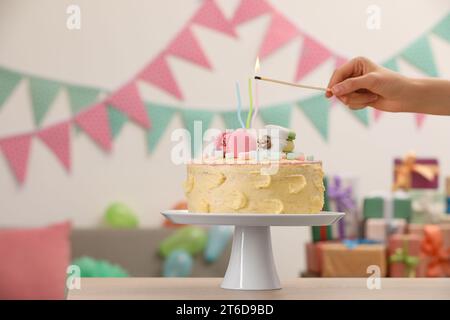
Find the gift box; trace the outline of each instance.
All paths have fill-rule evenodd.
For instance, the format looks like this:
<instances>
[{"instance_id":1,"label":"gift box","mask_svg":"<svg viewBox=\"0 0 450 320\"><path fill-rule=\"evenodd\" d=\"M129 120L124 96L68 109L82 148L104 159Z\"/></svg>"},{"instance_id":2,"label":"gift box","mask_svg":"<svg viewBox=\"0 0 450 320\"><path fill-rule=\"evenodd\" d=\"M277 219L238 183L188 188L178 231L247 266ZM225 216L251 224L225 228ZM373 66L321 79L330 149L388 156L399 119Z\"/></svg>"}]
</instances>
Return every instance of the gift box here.
<instances>
[{"instance_id":1,"label":"gift box","mask_svg":"<svg viewBox=\"0 0 450 320\"><path fill-rule=\"evenodd\" d=\"M413 234L396 234L389 237L388 248L389 276L392 277L415 277L424 276L420 272L421 238L420 236Z\"/></svg>"},{"instance_id":2,"label":"gift box","mask_svg":"<svg viewBox=\"0 0 450 320\"><path fill-rule=\"evenodd\" d=\"M397 192L393 194L393 195L381 192L379 192L365 197L363 203L363 217L367 219L368 218L397 218L409 220L412 212L412 206L411 199L407 193L401 192Z\"/></svg>"},{"instance_id":3,"label":"gift box","mask_svg":"<svg viewBox=\"0 0 450 320\"><path fill-rule=\"evenodd\" d=\"M334 241L318 241L320 242L310 243L306 243L305 247L307 267L307 271L311 273L316 273L320 275L322 268L322 251L323 245L327 244L328 243L337 243Z\"/></svg>"},{"instance_id":4,"label":"gift box","mask_svg":"<svg viewBox=\"0 0 450 320\"><path fill-rule=\"evenodd\" d=\"M389 219L382 219L373 218L365 220L365 238L381 242L385 242L391 234L402 234L406 233L406 228L407 224L405 219L391 219L389 224Z\"/></svg>"},{"instance_id":5,"label":"gift box","mask_svg":"<svg viewBox=\"0 0 450 320\"><path fill-rule=\"evenodd\" d=\"M441 217L445 215L446 207L445 198L444 194L434 190L413 190L408 194L410 194L412 206L412 212L410 222L412 223L425 224L429 224L438 223Z\"/></svg>"},{"instance_id":6,"label":"gift box","mask_svg":"<svg viewBox=\"0 0 450 320\"><path fill-rule=\"evenodd\" d=\"M357 197L356 193L358 184L358 178L353 175L345 174L347 175L335 175L328 183L326 194L329 202L328 205L331 211L340 212L344 212L346 215L336 223L332 225L332 238L342 240L346 238L355 238L359 236L359 221L357 204Z\"/></svg>"},{"instance_id":7,"label":"gift box","mask_svg":"<svg viewBox=\"0 0 450 320\"><path fill-rule=\"evenodd\" d=\"M443 224L425 225L415 224L410 224L408 228L409 229L409 233L420 237L421 241L420 251L421 249L419 270L420 274L429 277L441 277L450 276L450 224L445 223Z\"/></svg>"},{"instance_id":8,"label":"gift box","mask_svg":"<svg viewBox=\"0 0 450 320\"><path fill-rule=\"evenodd\" d=\"M416 158L415 154L409 152L403 159L397 158L394 161L394 177L393 190L397 190L401 189L405 190L416 189L438 189L439 171L439 165L437 160L432 158Z\"/></svg>"},{"instance_id":9,"label":"gift box","mask_svg":"<svg viewBox=\"0 0 450 320\"><path fill-rule=\"evenodd\" d=\"M382 277L386 276L387 269L386 266L386 247L381 244L359 244L353 247L350 247L342 243L327 243L322 246L322 270L321 275L324 277L368 277L367 268L370 266L375 265L380 268L380 274Z\"/></svg>"},{"instance_id":10,"label":"gift box","mask_svg":"<svg viewBox=\"0 0 450 320\"><path fill-rule=\"evenodd\" d=\"M447 198L450 198L450 176L447 176L446 179L446 194Z\"/></svg>"}]
</instances>

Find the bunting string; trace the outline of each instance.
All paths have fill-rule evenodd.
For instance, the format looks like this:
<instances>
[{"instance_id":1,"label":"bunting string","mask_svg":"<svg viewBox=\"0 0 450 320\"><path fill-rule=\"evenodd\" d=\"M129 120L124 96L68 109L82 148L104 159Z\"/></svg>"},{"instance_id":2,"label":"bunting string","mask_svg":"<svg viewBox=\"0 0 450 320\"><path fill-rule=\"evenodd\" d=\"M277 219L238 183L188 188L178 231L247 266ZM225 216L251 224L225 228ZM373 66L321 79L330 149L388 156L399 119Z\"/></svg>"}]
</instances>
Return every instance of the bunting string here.
<instances>
[{"instance_id":1,"label":"bunting string","mask_svg":"<svg viewBox=\"0 0 450 320\"><path fill-rule=\"evenodd\" d=\"M146 131L148 151L153 152L166 127L176 114L180 115L185 128L193 134L193 124L195 120L203 120L203 129L208 128L214 116L221 116L227 128L233 129L241 127L234 111L214 111L174 106L145 101L141 98L136 82L140 80L182 101L183 93L167 61L168 57L173 56L213 72L212 64L192 30L192 26L196 25L219 32L226 36L237 38L236 30L239 26L263 15L270 15L270 21L259 48L259 57L264 59L274 54L284 46L293 41L301 41L302 45L296 69L294 81L299 81L312 72L329 59L334 59L334 63L337 68L347 61L345 57L329 49L319 41L299 28L264 0L241 0L232 18L228 20L214 0L205 0L194 15L167 46L153 59L123 85L115 90L111 91L100 88L69 83L20 72L0 66L0 110L22 79L28 79L31 104L36 129L32 132L22 133L0 138L0 148L17 180L21 184L25 182L32 138L36 138L46 145L66 170L71 171L70 127L74 127L84 132L104 151L109 152L113 149L113 141L119 134L124 124L131 121ZM306 99L259 107L258 117L265 122L289 127L293 107L297 108L313 125L321 136L326 140L328 136L328 117L332 102L321 94ZM450 43L450 14L447 14L437 25L399 52L381 64L388 68L398 72L398 60L402 59L429 76L439 76L434 56L429 40L431 33ZM60 90L67 90L72 115L70 119L42 128L42 123ZM368 108L350 112L363 126L368 126L370 121ZM421 127L425 119L425 115L415 115L417 128ZM375 122L379 120L382 113L376 110L373 114ZM242 114L246 119L249 113L243 110ZM100 94L106 94L105 98L99 100Z\"/></svg>"}]
</instances>

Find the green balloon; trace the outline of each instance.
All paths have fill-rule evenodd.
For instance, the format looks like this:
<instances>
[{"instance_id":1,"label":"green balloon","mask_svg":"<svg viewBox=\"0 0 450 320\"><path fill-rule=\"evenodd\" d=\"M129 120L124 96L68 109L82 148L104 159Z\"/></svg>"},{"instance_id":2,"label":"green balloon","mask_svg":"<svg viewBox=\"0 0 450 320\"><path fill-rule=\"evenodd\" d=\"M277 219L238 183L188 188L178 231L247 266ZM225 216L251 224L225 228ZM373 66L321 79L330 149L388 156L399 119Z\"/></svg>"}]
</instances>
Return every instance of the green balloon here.
<instances>
[{"instance_id":1,"label":"green balloon","mask_svg":"<svg viewBox=\"0 0 450 320\"><path fill-rule=\"evenodd\" d=\"M114 203L107 208L104 216L104 220L107 225L111 227L118 228L134 228L138 227L139 223L138 219L134 211L124 204L120 203Z\"/></svg>"},{"instance_id":2,"label":"green balloon","mask_svg":"<svg viewBox=\"0 0 450 320\"><path fill-rule=\"evenodd\" d=\"M159 254L164 257L169 256L172 251L180 249L181 250L185 250L192 255L194 255L202 251L206 247L207 241L207 232L203 228L192 226L187 226L179 229L173 234L167 238L163 240L159 247Z\"/></svg>"}]
</instances>

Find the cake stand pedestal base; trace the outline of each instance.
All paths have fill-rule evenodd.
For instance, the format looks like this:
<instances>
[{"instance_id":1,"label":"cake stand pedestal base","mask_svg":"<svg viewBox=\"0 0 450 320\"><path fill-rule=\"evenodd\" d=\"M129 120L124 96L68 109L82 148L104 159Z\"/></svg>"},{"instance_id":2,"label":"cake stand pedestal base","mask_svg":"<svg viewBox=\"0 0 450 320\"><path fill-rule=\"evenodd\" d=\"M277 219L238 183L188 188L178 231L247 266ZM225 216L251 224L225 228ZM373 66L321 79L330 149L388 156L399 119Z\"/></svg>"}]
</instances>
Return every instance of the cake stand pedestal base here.
<instances>
[{"instance_id":1,"label":"cake stand pedestal base","mask_svg":"<svg viewBox=\"0 0 450 320\"><path fill-rule=\"evenodd\" d=\"M316 226L332 224L343 217L345 213L331 212L323 212L316 214L246 214L226 213L222 214L204 213L192 213L185 210L168 210L161 213L168 219L175 223L205 225L235 225L232 248L227 270L221 285L223 289L246 290L272 290L281 288L274 261L272 250L270 226Z\"/></svg>"}]
</instances>

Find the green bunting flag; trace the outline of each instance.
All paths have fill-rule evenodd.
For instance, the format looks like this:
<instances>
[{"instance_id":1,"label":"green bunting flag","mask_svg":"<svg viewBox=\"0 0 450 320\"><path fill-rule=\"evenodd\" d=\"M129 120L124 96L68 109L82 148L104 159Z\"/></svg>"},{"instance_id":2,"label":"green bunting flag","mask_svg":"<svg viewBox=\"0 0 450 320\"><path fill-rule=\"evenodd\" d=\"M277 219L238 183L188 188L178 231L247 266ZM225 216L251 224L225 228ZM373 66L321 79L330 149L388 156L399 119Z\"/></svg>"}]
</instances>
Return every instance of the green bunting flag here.
<instances>
[{"instance_id":1,"label":"green bunting flag","mask_svg":"<svg viewBox=\"0 0 450 320\"><path fill-rule=\"evenodd\" d=\"M363 125L368 126L369 124L369 112L368 108L362 108L364 109L354 110L350 110L349 108L350 111Z\"/></svg>"},{"instance_id":2,"label":"green bunting flag","mask_svg":"<svg viewBox=\"0 0 450 320\"><path fill-rule=\"evenodd\" d=\"M278 125L284 127L290 127L291 111L292 108L290 104L284 104L282 105L260 108L259 113L261 117L266 124L271 124Z\"/></svg>"},{"instance_id":3,"label":"green bunting flag","mask_svg":"<svg viewBox=\"0 0 450 320\"><path fill-rule=\"evenodd\" d=\"M298 105L300 109L312 123L326 141L328 138L328 121L329 115L330 101L322 94L318 94L320 95L313 96L305 100L299 101Z\"/></svg>"},{"instance_id":4,"label":"green bunting flag","mask_svg":"<svg viewBox=\"0 0 450 320\"><path fill-rule=\"evenodd\" d=\"M108 110L109 125L110 123L111 133L113 138L116 138L117 136L120 132L123 126L128 120L127 116L120 111L113 107L109 106L108 105L107 112Z\"/></svg>"},{"instance_id":5,"label":"green bunting flag","mask_svg":"<svg viewBox=\"0 0 450 320\"><path fill-rule=\"evenodd\" d=\"M224 121L226 130L227 129L236 129L241 128L241 125L238 119L237 112L235 111L225 111L227 112L222 112L221 115ZM245 125L248 113L248 111L242 111L241 114L242 120L244 124Z\"/></svg>"},{"instance_id":6,"label":"green bunting flag","mask_svg":"<svg viewBox=\"0 0 450 320\"><path fill-rule=\"evenodd\" d=\"M195 149L194 143L195 139L203 139L203 137L196 137L194 131L194 121L202 121L202 133L204 133L209 127L213 118L214 114L213 112L205 110L181 110L181 113L183 120L185 128L189 131L191 140L191 155L196 156L201 152L199 143Z\"/></svg>"},{"instance_id":7,"label":"green bunting flag","mask_svg":"<svg viewBox=\"0 0 450 320\"><path fill-rule=\"evenodd\" d=\"M34 117L35 123L38 127L46 115L46 114L50 106L53 102L60 88L60 84L57 82L40 78L35 77L31 77L29 83L30 87L31 99Z\"/></svg>"},{"instance_id":8,"label":"green bunting flag","mask_svg":"<svg viewBox=\"0 0 450 320\"><path fill-rule=\"evenodd\" d=\"M432 32L437 35L450 42L450 12L440 23L433 28Z\"/></svg>"},{"instance_id":9,"label":"green bunting flag","mask_svg":"<svg viewBox=\"0 0 450 320\"><path fill-rule=\"evenodd\" d=\"M399 70L397 60L395 57L390 59L389 60L382 64L382 66L396 72L400 71Z\"/></svg>"},{"instance_id":10,"label":"green bunting flag","mask_svg":"<svg viewBox=\"0 0 450 320\"><path fill-rule=\"evenodd\" d=\"M428 37L425 35L420 38L402 52L401 57L414 66L426 73L427 75L436 77L438 74L433 55L429 42Z\"/></svg>"},{"instance_id":11,"label":"green bunting flag","mask_svg":"<svg viewBox=\"0 0 450 320\"><path fill-rule=\"evenodd\" d=\"M3 105L21 79L20 75L14 72L5 69L0 67L0 109L1 111Z\"/></svg>"},{"instance_id":12,"label":"green bunting flag","mask_svg":"<svg viewBox=\"0 0 450 320\"><path fill-rule=\"evenodd\" d=\"M150 119L151 123L151 128L147 132L147 144L149 152L152 153L155 149L161 137L168 125L176 111L174 108L163 106L158 105L151 103L146 103L147 113Z\"/></svg>"},{"instance_id":13,"label":"green bunting flag","mask_svg":"<svg viewBox=\"0 0 450 320\"><path fill-rule=\"evenodd\" d=\"M100 92L98 89L82 86L68 85L67 90L72 114L76 114L80 111L89 106L96 101L98 96Z\"/></svg>"}]
</instances>

